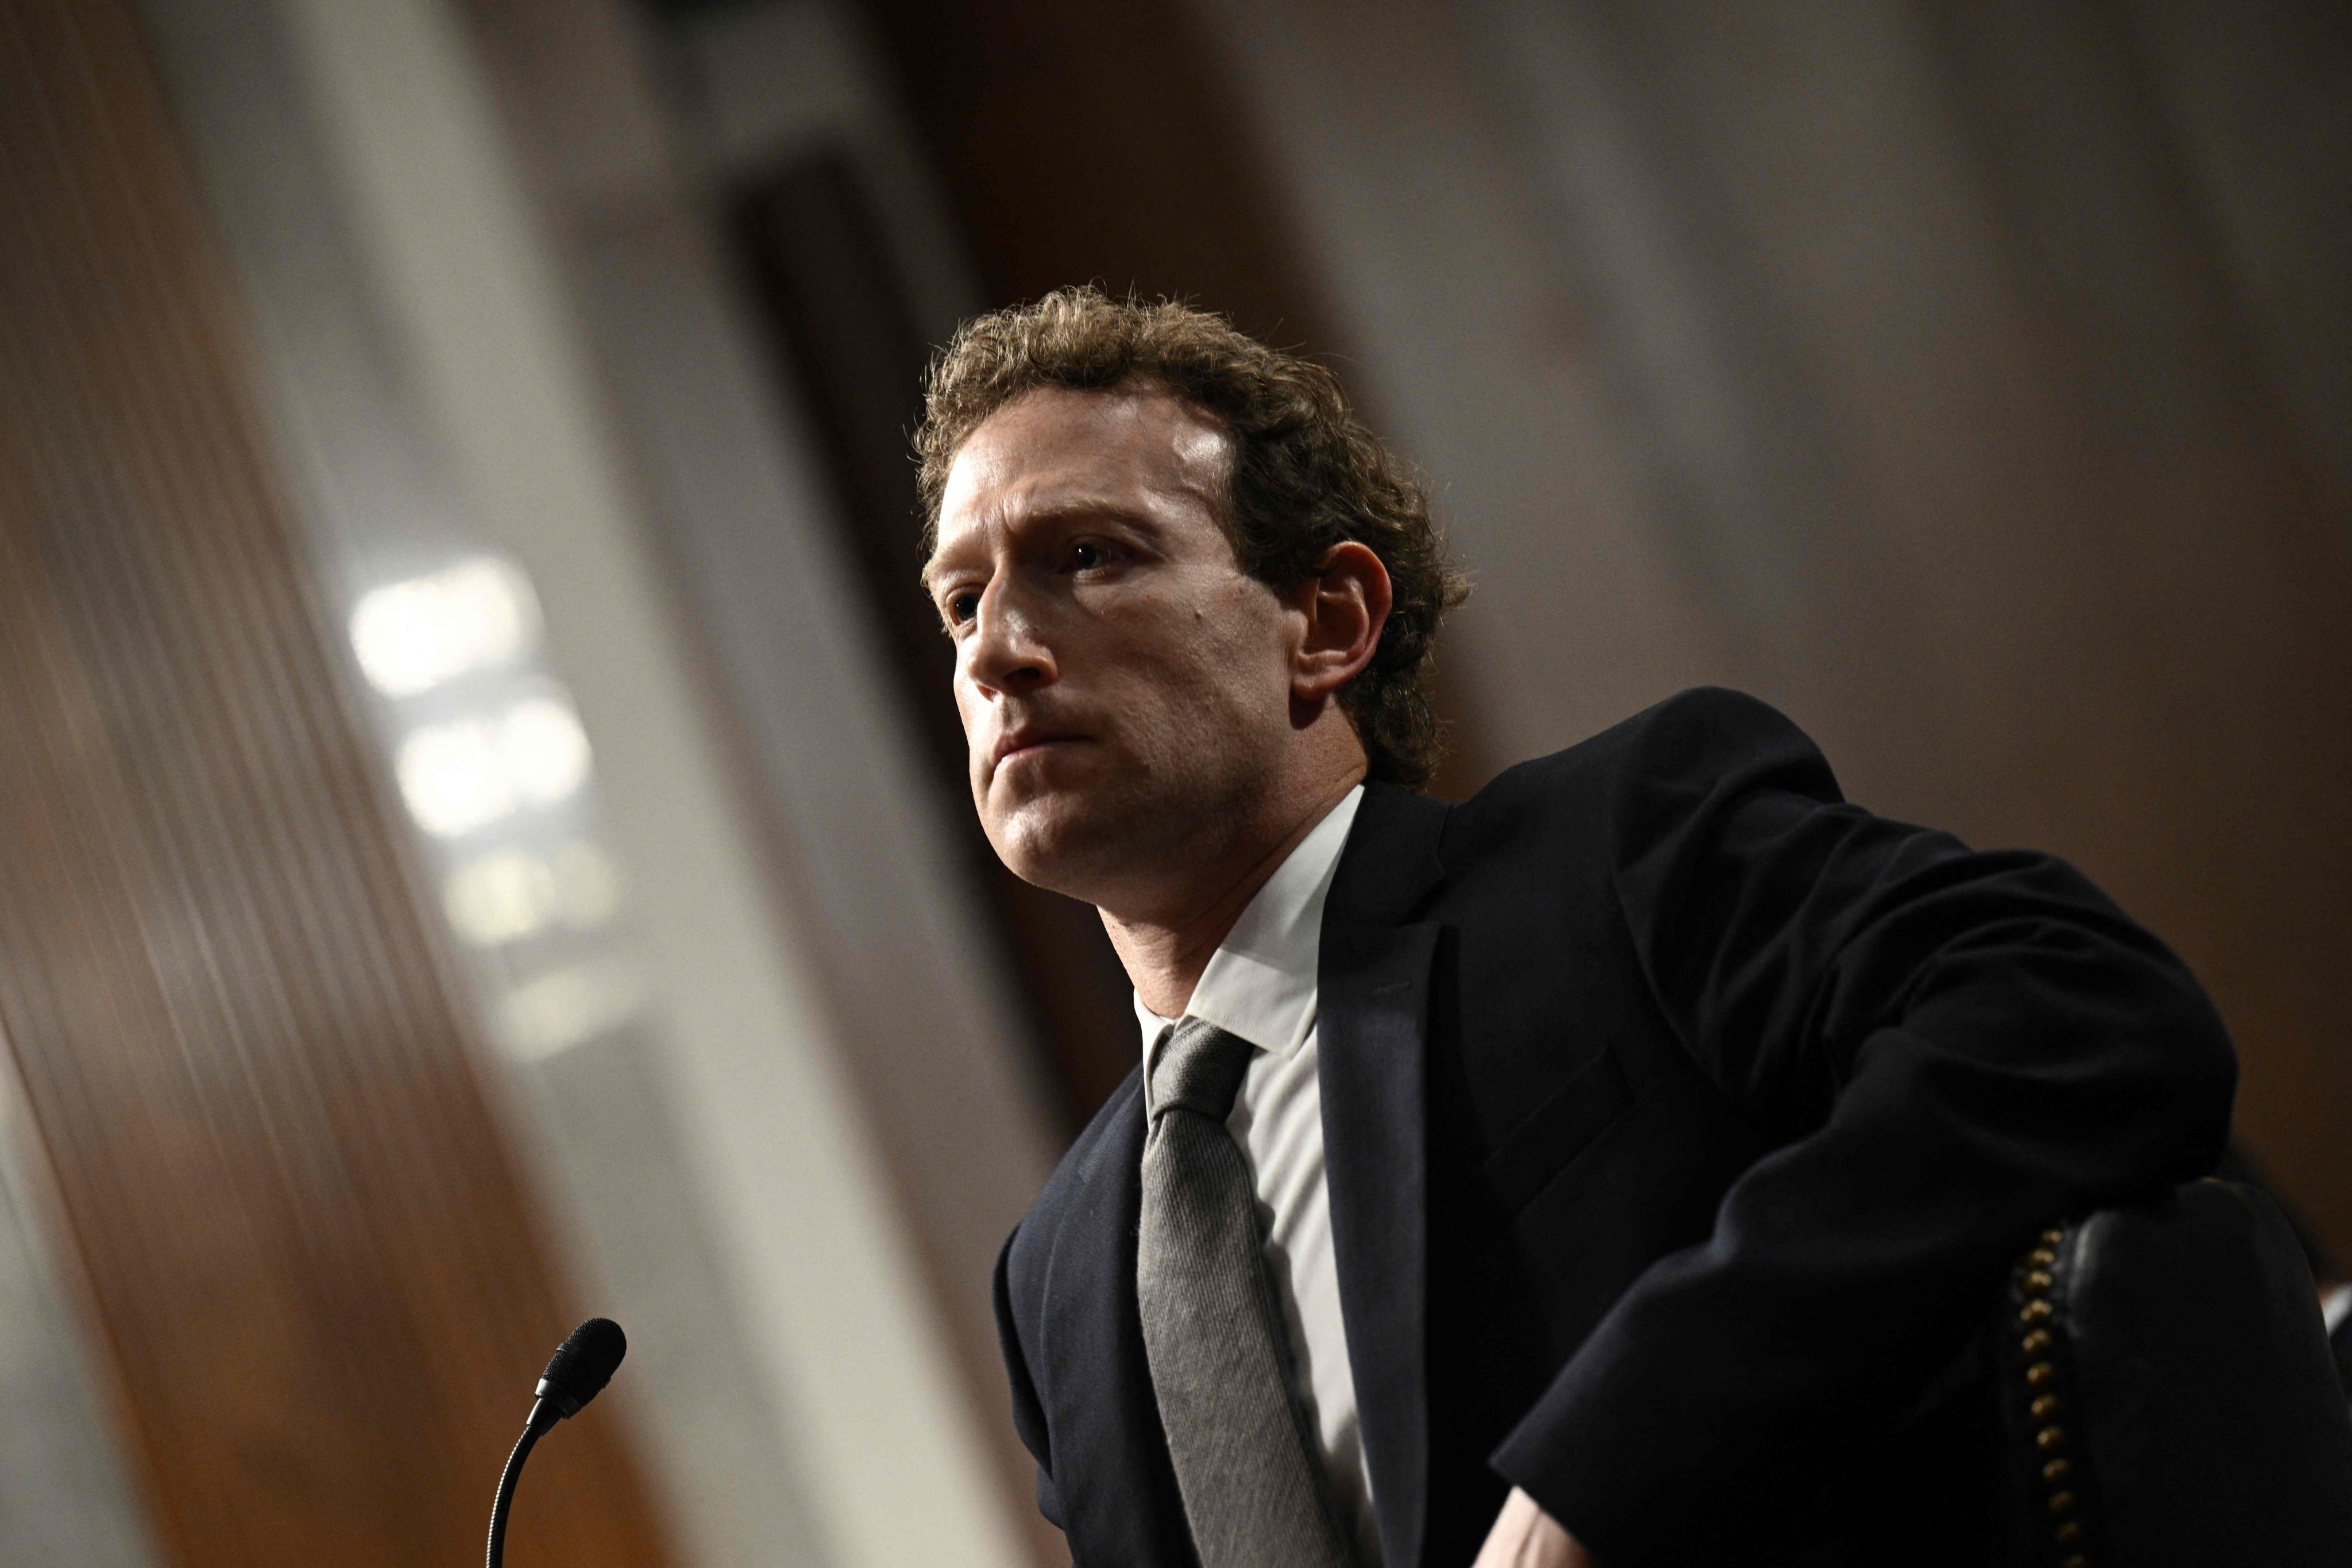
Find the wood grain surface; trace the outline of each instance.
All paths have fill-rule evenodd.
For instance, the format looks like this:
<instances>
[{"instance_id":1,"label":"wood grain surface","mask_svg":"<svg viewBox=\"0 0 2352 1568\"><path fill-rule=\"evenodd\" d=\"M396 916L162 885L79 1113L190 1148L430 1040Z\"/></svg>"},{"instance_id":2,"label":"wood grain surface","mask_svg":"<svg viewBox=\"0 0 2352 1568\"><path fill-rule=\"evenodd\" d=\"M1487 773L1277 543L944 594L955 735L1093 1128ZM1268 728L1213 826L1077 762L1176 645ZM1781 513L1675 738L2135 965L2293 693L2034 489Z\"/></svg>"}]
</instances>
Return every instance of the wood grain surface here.
<instances>
[{"instance_id":1,"label":"wood grain surface","mask_svg":"<svg viewBox=\"0 0 2352 1568\"><path fill-rule=\"evenodd\" d=\"M490 1492L541 1364L575 1315L483 1083L361 730L344 703L250 395L240 324L132 22L117 0L0 0L0 1011L99 1360L111 1377L121 1436L166 1556L175 1564L454 1564L478 1559ZM612 1406L600 1404L542 1445L517 1503L510 1563L659 1565L671 1556Z\"/></svg>"}]
</instances>

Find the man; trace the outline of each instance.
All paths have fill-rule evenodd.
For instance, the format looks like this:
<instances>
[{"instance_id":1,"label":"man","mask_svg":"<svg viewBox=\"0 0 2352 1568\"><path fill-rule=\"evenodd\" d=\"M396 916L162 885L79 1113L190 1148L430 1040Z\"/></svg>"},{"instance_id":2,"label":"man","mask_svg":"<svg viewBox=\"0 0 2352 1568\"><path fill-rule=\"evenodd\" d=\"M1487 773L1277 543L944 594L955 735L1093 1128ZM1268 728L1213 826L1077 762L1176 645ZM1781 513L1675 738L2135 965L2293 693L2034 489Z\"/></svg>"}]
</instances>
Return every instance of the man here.
<instances>
[{"instance_id":1,"label":"man","mask_svg":"<svg viewBox=\"0 0 2352 1568\"><path fill-rule=\"evenodd\" d=\"M1095 903L1134 984L1143 1059L1066 1157L1001 1257L995 1294L1019 1434L1038 1460L1038 1500L1084 1564L1983 1562L1993 1408L1967 1352L2006 1264L2047 1220L2209 1169L2225 1137L2235 1064L2217 1018L2180 964L2063 864L2027 853L1986 854L1844 805L1819 752L1779 714L1727 691L1690 692L1451 805L1421 796L1436 741L1423 687L1440 617L1461 596L1411 479L1353 417L1330 375L1181 306L1121 304L1079 289L967 323L935 367L919 445L935 543L924 578L952 639L977 810L998 853L1023 878Z\"/></svg>"}]
</instances>

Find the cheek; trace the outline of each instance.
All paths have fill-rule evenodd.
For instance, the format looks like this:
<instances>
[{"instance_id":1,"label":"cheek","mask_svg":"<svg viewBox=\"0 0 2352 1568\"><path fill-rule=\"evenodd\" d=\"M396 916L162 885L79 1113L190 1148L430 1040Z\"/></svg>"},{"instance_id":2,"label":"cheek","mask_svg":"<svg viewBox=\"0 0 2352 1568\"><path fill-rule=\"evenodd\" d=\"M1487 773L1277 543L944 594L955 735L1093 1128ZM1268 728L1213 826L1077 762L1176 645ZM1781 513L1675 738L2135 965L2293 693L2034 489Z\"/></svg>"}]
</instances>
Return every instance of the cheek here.
<instances>
[{"instance_id":1,"label":"cheek","mask_svg":"<svg viewBox=\"0 0 2352 1568\"><path fill-rule=\"evenodd\" d=\"M1228 701L1242 704L1254 712L1270 707L1277 712L1286 709L1289 670L1286 624L1264 591L1253 583L1233 591L1193 622L1193 632L1186 649L1201 680Z\"/></svg>"},{"instance_id":2,"label":"cheek","mask_svg":"<svg viewBox=\"0 0 2352 1568\"><path fill-rule=\"evenodd\" d=\"M1252 616L1186 616L1179 624L1183 635L1154 639L1129 667L1147 691L1130 709L1134 721L1160 733L1168 745L1218 753L1257 731L1287 723L1287 673L1277 644Z\"/></svg>"},{"instance_id":3,"label":"cheek","mask_svg":"<svg viewBox=\"0 0 2352 1568\"><path fill-rule=\"evenodd\" d=\"M967 739L976 739L976 728L982 721L988 707L966 676L961 658L960 655L956 671L951 680L951 693Z\"/></svg>"}]
</instances>

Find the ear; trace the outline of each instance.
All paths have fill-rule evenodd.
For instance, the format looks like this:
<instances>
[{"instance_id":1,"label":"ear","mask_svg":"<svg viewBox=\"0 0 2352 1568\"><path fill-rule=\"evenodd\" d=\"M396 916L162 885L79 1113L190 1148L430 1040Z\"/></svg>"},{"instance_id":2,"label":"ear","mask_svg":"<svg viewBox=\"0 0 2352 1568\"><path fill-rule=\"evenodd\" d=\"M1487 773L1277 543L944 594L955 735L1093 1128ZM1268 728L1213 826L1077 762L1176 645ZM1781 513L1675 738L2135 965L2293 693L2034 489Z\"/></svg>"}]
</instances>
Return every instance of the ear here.
<instances>
[{"instance_id":1,"label":"ear","mask_svg":"<svg viewBox=\"0 0 2352 1568\"><path fill-rule=\"evenodd\" d=\"M1304 619L1303 634L1294 657L1291 687L1293 700L1320 702L1351 682L1371 662L1393 602L1392 586L1385 566L1370 548L1352 540L1332 547L1317 569L1291 595L1289 608Z\"/></svg>"}]
</instances>

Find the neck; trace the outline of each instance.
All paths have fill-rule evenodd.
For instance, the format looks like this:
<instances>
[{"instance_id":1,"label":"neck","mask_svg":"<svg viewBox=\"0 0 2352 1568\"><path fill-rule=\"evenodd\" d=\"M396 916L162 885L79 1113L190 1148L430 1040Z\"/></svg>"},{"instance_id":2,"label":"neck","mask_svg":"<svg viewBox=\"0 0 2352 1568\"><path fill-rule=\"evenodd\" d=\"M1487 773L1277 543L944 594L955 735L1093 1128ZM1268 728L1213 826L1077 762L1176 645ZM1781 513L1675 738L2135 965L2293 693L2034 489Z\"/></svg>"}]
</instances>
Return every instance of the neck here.
<instances>
[{"instance_id":1,"label":"neck","mask_svg":"<svg viewBox=\"0 0 2352 1568\"><path fill-rule=\"evenodd\" d=\"M1362 778L1360 771L1336 782L1276 818L1270 834L1256 836L1249 846L1223 858L1209 874L1188 879L1190 885L1163 909L1148 915L1126 916L1098 908L1104 926L1140 1000L1152 1013L1168 1019L1181 1016L1207 964L1253 899L1297 847Z\"/></svg>"}]
</instances>

